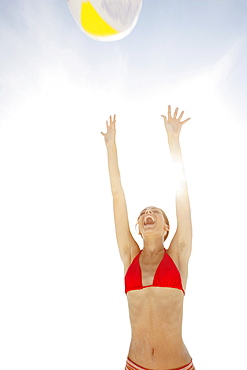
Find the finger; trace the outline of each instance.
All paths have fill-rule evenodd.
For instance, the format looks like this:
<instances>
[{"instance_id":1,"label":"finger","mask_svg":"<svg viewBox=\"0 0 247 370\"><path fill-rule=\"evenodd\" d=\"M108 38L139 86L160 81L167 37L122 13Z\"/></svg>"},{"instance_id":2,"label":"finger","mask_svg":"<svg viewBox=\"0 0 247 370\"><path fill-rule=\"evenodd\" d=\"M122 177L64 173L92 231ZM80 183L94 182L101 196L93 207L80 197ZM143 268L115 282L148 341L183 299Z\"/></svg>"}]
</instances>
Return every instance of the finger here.
<instances>
[{"instance_id":1,"label":"finger","mask_svg":"<svg viewBox=\"0 0 247 370\"><path fill-rule=\"evenodd\" d=\"M109 128L108 123L108 119L106 122L106 127L108 131L108 126Z\"/></svg>"},{"instance_id":2,"label":"finger","mask_svg":"<svg viewBox=\"0 0 247 370\"><path fill-rule=\"evenodd\" d=\"M101 133L105 138L106 135L106 133L105 135L102 131Z\"/></svg>"},{"instance_id":3,"label":"finger","mask_svg":"<svg viewBox=\"0 0 247 370\"><path fill-rule=\"evenodd\" d=\"M183 110L178 118L178 120L181 120L184 113L184 112Z\"/></svg>"},{"instance_id":4,"label":"finger","mask_svg":"<svg viewBox=\"0 0 247 370\"><path fill-rule=\"evenodd\" d=\"M171 107L169 104L168 109L168 120L172 119L171 118Z\"/></svg>"},{"instance_id":5,"label":"finger","mask_svg":"<svg viewBox=\"0 0 247 370\"><path fill-rule=\"evenodd\" d=\"M165 123L167 123L167 117L163 115L160 116L163 117Z\"/></svg>"},{"instance_id":6,"label":"finger","mask_svg":"<svg viewBox=\"0 0 247 370\"><path fill-rule=\"evenodd\" d=\"M179 123L183 124L190 120L192 118L189 118L185 120Z\"/></svg>"},{"instance_id":7,"label":"finger","mask_svg":"<svg viewBox=\"0 0 247 370\"><path fill-rule=\"evenodd\" d=\"M110 116L110 125L115 124L116 120L116 115L112 116L114 117Z\"/></svg>"},{"instance_id":8,"label":"finger","mask_svg":"<svg viewBox=\"0 0 247 370\"><path fill-rule=\"evenodd\" d=\"M172 118L176 119L177 118L178 108L179 107L177 107L174 112L174 117Z\"/></svg>"}]
</instances>

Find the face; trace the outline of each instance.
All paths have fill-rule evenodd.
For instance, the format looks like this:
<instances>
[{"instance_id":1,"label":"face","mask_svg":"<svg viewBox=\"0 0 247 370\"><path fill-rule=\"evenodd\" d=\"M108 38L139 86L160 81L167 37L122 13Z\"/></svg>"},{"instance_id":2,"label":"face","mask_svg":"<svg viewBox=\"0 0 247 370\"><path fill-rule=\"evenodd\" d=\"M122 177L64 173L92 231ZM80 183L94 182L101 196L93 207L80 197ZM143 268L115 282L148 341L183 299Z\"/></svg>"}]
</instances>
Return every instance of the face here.
<instances>
[{"instance_id":1,"label":"face","mask_svg":"<svg viewBox=\"0 0 247 370\"><path fill-rule=\"evenodd\" d=\"M143 236L151 234L165 234L169 231L169 227L166 223L162 212L159 208L153 207L146 207L141 213L138 219L138 223L140 232L142 236Z\"/></svg>"}]
</instances>

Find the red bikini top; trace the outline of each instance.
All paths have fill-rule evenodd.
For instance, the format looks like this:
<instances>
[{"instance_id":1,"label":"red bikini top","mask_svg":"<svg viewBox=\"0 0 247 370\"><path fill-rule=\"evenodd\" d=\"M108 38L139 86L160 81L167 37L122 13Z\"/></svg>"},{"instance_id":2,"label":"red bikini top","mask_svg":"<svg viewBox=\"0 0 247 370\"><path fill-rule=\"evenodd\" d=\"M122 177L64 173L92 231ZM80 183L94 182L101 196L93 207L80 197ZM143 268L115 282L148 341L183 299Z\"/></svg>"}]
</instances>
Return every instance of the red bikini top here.
<instances>
[{"instance_id":1,"label":"red bikini top","mask_svg":"<svg viewBox=\"0 0 247 370\"><path fill-rule=\"evenodd\" d=\"M182 290L185 295L185 292L182 285L181 275L179 271L174 262L164 248L164 256L157 268L154 277L152 285L144 286L142 284L142 274L140 265L139 260L142 249L134 259L128 269L125 276L125 293L126 293L132 290L139 290L148 287L165 287L174 288Z\"/></svg>"}]
</instances>

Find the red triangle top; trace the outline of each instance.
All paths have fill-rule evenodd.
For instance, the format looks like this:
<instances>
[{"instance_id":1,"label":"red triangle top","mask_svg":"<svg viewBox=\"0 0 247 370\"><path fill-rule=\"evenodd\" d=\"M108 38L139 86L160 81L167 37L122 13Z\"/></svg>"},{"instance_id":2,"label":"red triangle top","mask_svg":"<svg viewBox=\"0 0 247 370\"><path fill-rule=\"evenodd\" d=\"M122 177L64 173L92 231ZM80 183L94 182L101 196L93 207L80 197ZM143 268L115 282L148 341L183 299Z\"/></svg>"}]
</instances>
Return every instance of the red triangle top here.
<instances>
[{"instance_id":1,"label":"red triangle top","mask_svg":"<svg viewBox=\"0 0 247 370\"><path fill-rule=\"evenodd\" d=\"M180 273L177 267L174 262L164 248L164 256L157 268L154 277L152 285L144 286L142 284L142 274L140 265L139 260L142 249L134 259L128 269L125 276L125 293L126 293L132 290L139 290L148 287L166 287L178 289L182 290L185 295L185 292L182 285L182 281Z\"/></svg>"}]
</instances>

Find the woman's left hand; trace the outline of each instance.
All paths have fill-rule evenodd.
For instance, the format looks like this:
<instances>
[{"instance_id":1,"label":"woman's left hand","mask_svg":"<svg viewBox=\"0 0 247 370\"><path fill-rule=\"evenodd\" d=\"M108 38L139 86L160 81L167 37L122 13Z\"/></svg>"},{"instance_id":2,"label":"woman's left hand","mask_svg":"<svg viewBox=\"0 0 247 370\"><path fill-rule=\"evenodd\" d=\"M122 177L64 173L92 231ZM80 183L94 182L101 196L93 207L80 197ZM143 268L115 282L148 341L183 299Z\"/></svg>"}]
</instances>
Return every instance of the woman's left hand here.
<instances>
[{"instance_id":1,"label":"woman's left hand","mask_svg":"<svg viewBox=\"0 0 247 370\"><path fill-rule=\"evenodd\" d=\"M183 110L177 119L178 112L178 108L175 109L174 114L172 117L171 111L171 107L169 104L168 109L168 115L167 117L163 115L161 116L164 118L164 122L165 126L168 136L174 136L179 137L181 129L183 124L187 122L187 121L191 119L189 118L183 121L181 121L181 120L183 116L184 112Z\"/></svg>"}]
</instances>

